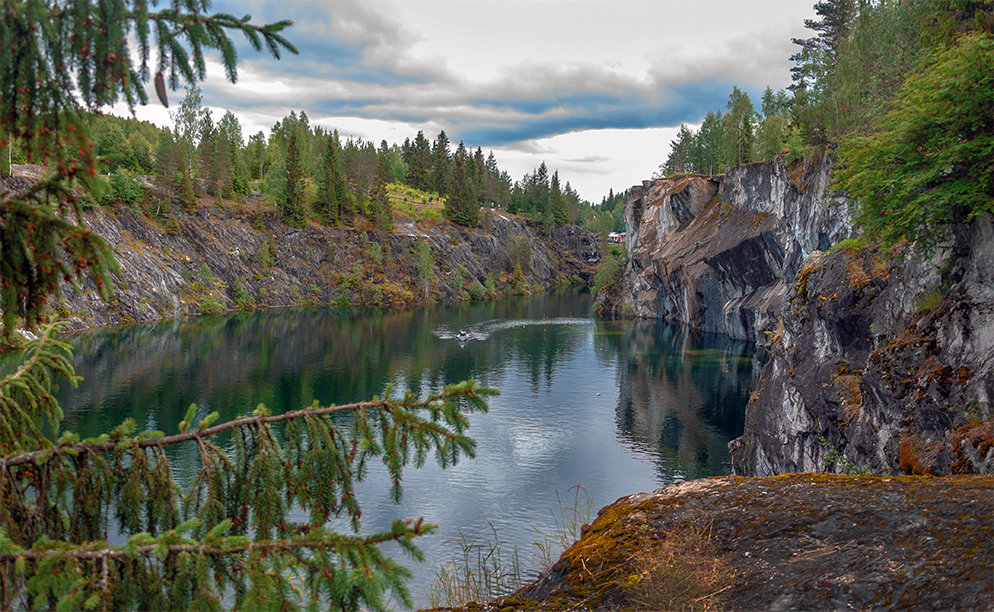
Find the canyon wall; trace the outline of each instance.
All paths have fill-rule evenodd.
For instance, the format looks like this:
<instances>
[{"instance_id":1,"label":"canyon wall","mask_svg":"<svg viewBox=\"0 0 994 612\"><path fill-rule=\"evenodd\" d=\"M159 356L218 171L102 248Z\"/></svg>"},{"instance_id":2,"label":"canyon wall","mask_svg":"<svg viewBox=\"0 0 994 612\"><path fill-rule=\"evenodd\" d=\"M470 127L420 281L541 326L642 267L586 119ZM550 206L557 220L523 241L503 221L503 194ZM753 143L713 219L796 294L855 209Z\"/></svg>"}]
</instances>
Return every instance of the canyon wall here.
<instances>
[{"instance_id":1,"label":"canyon wall","mask_svg":"<svg viewBox=\"0 0 994 612\"><path fill-rule=\"evenodd\" d=\"M994 473L994 215L985 214L951 229L949 247L926 259L898 248L890 251L844 248L810 258L801 272L771 343L772 355L746 413L745 435L730 444L734 468L741 475L769 475L788 472L831 470L843 472L862 471L943 475L953 473Z\"/></svg>"},{"instance_id":2,"label":"canyon wall","mask_svg":"<svg viewBox=\"0 0 994 612\"><path fill-rule=\"evenodd\" d=\"M628 263L622 282L621 301L614 310L640 318L656 318L682 322L700 330L765 344L765 332L772 329L789 289L805 258L814 251L826 248L852 234L844 202L829 193L830 163L823 161L785 163L782 157L729 169L726 174L713 177L694 175L648 181L634 188L625 209Z\"/></svg>"},{"instance_id":3,"label":"canyon wall","mask_svg":"<svg viewBox=\"0 0 994 612\"><path fill-rule=\"evenodd\" d=\"M116 291L109 302L102 301L91 281L77 289L65 285L56 310L72 331L102 325L154 321L188 315L213 314L235 310L321 304L396 307L409 307L418 304L483 299L544 290L554 285L590 284L599 257L596 237L578 226L557 227L552 231L530 227L522 218L497 211L481 212L481 228L463 228L443 219L397 223L394 233L331 228L313 223L302 229L283 224L272 212L254 212L252 208L203 205L193 214L182 213L164 222L120 205L86 211L84 221L111 246L122 271L115 275ZM421 242L428 244L433 260L427 289L419 263Z\"/></svg>"}]
</instances>

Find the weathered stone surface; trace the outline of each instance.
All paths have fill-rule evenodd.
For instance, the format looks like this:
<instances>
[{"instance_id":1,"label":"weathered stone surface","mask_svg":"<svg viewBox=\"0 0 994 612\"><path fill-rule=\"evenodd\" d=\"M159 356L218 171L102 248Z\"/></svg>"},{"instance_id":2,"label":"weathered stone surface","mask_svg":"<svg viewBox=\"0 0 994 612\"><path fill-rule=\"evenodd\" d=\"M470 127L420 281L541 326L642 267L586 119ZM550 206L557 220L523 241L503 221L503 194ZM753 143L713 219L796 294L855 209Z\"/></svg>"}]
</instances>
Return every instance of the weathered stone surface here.
<instances>
[{"instance_id":1,"label":"weathered stone surface","mask_svg":"<svg viewBox=\"0 0 994 612\"><path fill-rule=\"evenodd\" d=\"M772 356L764 370L758 391L746 411L745 435L730 444L735 472L748 476L823 469L833 450L846 458L835 462L834 470L866 468L878 473L897 472L936 474L994 472L994 215L984 215L954 229L952 247L925 262L915 255L848 249L812 256L799 276L771 347Z\"/></svg>"},{"instance_id":2,"label":"weathered stone surface","mask_svg":"<svg viewBox=\"0 0 994 612\"><path fill-rule=\"evenodd\" d=\"M515 215L485 212L481 229L467 229L438 218L418 224L399 224L394 234L328 228L314 224L300 229L281 223L272 213L253 213L250 208L201 207L194 215L181 214L171 229L123 206L86 211L84 221L112 247L122 270L116 277L117 290L108 304L102 301L91 284L84 284L79 293L65 285L59 311L72 330L101 325L151 321L205 312L212 300L215 312L236 309L236 284L256 308L328 303L360 305L397 306L468 299L473 286L480 291L489 274L493 274L499 294L521 290L514 286L515 253L524 253L523 274L529 289L567 283L590 284L598 256L596 236L576 226L557 227L550 236L533 230ZM416 248L421 239L429 242L435 263L435 277L426 296L416 265Z\"/></svg>"},{"instance_id":3,"label":"weathered stone surface","mask_svg":"<svg viewBox=\"0 0 994 612\"><path fill-rule=\"evenodd\" d=\"M646 571L637 562L639 553L673 537L697 537L729 576L728 587L719 594L720 610L800 610L887 609L964 610L991 609L994 597L994 476L920 477L846 476L822 474L792 474L765 478L722 477L690 481L648 493L627 496L602 509L580 538L543 577L511 597L485 605L467 605L470 610L616 610L639 609L632 600ZM657 569L665 577L666 566Z\"/></svg>"},{"instance_id":4,"label":"weathered stone surface","mask_svg":"<svg viewBox=\"0 0 994 612\"><path fill-rule=\"evenodd\" d=\"M615 308L640 318L658 318L683 322L697 329L764 343L764 332L772 329L789 287L807 255L849 236L851 231L844 206L827 192L831 164L824 161L813 163L798 162L788 167L781 157L770 161L731 168L727 174L713 177L693 176L647 181L634 189L625 210L629 261L623 280L623 302Z\"/></svg>"}]
</instances>

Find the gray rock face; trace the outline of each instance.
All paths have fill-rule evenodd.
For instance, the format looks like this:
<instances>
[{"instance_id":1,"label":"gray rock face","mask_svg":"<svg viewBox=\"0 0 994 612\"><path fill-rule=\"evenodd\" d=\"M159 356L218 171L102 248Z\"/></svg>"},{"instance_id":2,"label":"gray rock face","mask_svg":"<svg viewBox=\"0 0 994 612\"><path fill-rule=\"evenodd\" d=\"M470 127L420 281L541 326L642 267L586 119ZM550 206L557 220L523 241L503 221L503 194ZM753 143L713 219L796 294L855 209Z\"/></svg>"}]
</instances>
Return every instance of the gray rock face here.
<instances>
[{"instance_id":1,"label":"gray rock face","mask_svg":"<svg viewBox=\"0 0 994 612\"><path fill-rule=\"evenodd\" d=\"M994 473L994 215L984 215L953 230L951 248L926 262L911 255L847 249L812 256L799 276L771 346L772 358L765 367L758 391L746 411L745 435L730 444L734 468L740 475L772 475L786 472L859 469L943 475L953 473Z\"/></svg>"},{"instance_id":2,"label":"gray rock face","mask_svg":"<svg viewBox=\"0 0 994 612\"><path fill-rule=\"evenodd\" d=\"M328 228L312 224L304 229L287 226L270 213L254 213L245 209L200 208L194 215L180 215L171 229L122 206L87 211L84 221L112 247L122 272L115 277L116 292L108 303L101 300L92 283L84 283L78 292L64 285L58 311L72 331L99 325L154 321L186 315L221 312L236 309L318 304L367 305L402 307L423 303L460 301L480 292L491 274L498 294L571 283L590 284L598 254L596 237L578 226L557 227L550 235L532 230L518 216L486 211L481 229L462 228L444 220L399 224L393 234ZM417 267L417 245L427 240L435 266L427 295ZM517 262L522 263L522 278L514 278Z\"/></svg>"},{"instance_id":3,"label":"gray rock face","mask_svg":"<svg viewBox=\"0 0 994 612\"><path fill-rule=\"evenodd\" d=\"M852 234L844 205L827 191L830 173L829 162L785 164L781 157L771 161L731 168L727 174L714 177L692 176L648 181L634 189L625 211L629 262L623 280L624 311L640 318L658 318L683 322L694 328L765 344L765 331L771 330L790 286L806 257L815 250L826 248Z\"/></svg>"}]
</instances>

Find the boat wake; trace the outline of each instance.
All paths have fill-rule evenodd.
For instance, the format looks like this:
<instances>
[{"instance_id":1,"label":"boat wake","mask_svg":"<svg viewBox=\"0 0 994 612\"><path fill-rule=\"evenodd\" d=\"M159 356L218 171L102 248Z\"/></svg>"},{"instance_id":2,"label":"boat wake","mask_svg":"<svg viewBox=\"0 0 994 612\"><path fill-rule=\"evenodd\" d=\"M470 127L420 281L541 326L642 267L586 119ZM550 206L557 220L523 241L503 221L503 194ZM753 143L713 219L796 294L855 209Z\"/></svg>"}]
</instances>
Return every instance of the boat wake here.
<instances>
[{"instance_id":1,"label":"boat wake","mask_svg":"<svg viewBox=\"0 0 994 612\"><path fill-rule=\"evenodd\" d=\"M446 326L435 329L433 333L435 337L445 340L457 340L461 342L472 340L480 341L487 340L495 334L506 330L534 326L565 325L585 326L592 324L592 319L586 318L564 317L543 319L495 320L478 323L462 328L467 334L461 337L459 329L452 329Z\"/></svg>"}]
</instances>

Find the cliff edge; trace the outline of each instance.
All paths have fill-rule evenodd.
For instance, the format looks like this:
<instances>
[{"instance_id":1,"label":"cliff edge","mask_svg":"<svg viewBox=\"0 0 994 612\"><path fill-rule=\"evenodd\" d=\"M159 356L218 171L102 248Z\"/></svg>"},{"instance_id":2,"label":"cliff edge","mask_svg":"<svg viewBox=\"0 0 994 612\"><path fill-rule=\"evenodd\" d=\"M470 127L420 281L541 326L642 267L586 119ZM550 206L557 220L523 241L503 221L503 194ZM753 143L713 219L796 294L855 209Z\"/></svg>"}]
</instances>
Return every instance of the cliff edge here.
<instances>
[{"instance_id":1,"label":"cliff edge","mask_svg":"<svg viewBox=\"0 0 994 612\"><path fill-rule=\"evenodd\" d=\"M685 323L696 329L760 343L767 341L764 332L771 329L806 256L850 236L851 230L844 202L829 193L830 163L823 159L787 164L781 156L772 160L730 168L726 174L712 177L693 175L647 181L633 189L624 212L629 235L626 244L629 261L622 280L621 301L613 309L640 318L657 318Z\"/></svg>"},{"instance_id":2,"label":"cliff edge","mask_svg":"<svg viewBox=\"0 0 994 612\"><path fill-rule=\"evenodd\" d=\"M690 481L648 493L627 496L602 509L583 535L540 580L509 597L486 605L466 605L468 610L611 610L724 609L749 610L902 609L989 609L994 603L994 476L902 477L790 474L763 478L720 477Z\"/></svg>"}]
</instances>

